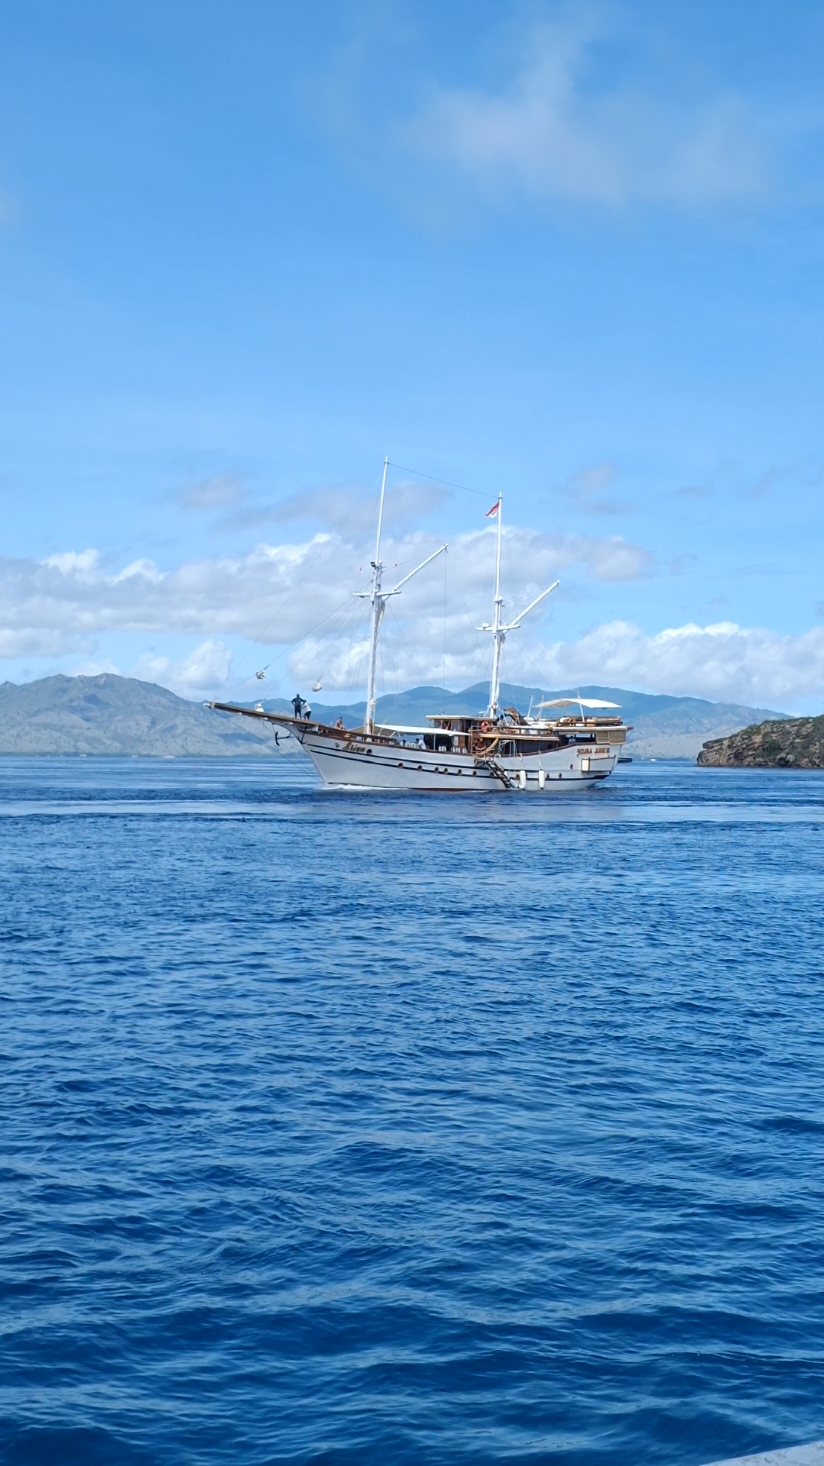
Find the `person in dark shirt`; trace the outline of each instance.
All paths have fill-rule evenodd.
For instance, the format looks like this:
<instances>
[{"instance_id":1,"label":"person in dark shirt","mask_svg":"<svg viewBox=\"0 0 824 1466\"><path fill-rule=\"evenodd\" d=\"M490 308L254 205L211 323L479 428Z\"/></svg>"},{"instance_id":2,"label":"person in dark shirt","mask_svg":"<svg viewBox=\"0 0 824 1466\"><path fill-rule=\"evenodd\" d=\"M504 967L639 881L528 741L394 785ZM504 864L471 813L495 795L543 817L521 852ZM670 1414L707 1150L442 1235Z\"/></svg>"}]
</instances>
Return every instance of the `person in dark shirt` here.
<instances>
[{"instance_id":1,"label":"person in dark shirt","mask_svg":"<svg viewBox=\"0 0 824 1466\"><path fill-rule=\"evenodd\" d=\"M294 715L296 719L301 719L304 706L304 701L302 697L299 693L297 693L292 700L292 704L294 711Z\"/></svg>"}]
</instances>

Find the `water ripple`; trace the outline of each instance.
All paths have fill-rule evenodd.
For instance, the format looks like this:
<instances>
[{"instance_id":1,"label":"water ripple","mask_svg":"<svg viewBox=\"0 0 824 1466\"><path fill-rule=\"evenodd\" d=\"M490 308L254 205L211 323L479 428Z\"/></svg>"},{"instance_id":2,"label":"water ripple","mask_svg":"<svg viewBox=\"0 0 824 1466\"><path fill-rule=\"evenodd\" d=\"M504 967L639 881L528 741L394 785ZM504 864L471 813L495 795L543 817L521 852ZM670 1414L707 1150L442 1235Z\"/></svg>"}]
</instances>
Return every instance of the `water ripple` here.
<instances>
[{"instance_id":1,"label":"water ripple","mask_svg":"<svg viewBox=\"0 0 824 1466\"><path fill-rule=\"evenodd\" d=\"M10 1464L333 1463L344 1466L568 1462L578 1466L703 1462L824 1434L824 1168L821 775L634 766L591 795L556 800L395 798L329 795L299 761L4 760L2 767L2 1069L0 1449Z\"/></svg>"}]
</instances>

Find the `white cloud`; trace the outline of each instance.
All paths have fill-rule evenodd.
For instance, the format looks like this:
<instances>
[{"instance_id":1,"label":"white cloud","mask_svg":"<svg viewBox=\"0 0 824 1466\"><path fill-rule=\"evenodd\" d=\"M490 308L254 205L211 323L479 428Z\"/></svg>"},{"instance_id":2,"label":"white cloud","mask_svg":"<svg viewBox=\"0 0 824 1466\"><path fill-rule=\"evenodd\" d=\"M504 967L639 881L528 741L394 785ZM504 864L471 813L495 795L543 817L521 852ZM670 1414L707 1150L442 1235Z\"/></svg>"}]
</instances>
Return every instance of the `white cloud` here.
<instances>
[{"instance_id":1,"label":"white cloud","mask_svg":"<svg viewBox=\"0 0 824 1466\"><path fill-rule=\"evenodd\" d=\"M51 555L42 562L44 566L54 567L65 575L73 574L78 575L93 576L100 566L100 559L99 552L93 549L88 549L82 552L64 552Z\"/></svg>"},{"instance_id":2,"label":"white cloud","mask_svg":"<svg viewBox=\"0 0 824 1466\"><path fill-rule=\"evenodd\" d=\"M553 688L596 683L793 711L807 711L824 701L824 627L786 637L763 628L743 628L727 622L701 627L692 623L650 635L628 622L612 622L593 629L575 642L541 642L525 628L506 642L503 667L504 680ZM460 687L489 676L489 636L474 637L468 622L456 627L448 641L446 658L442 652L442 623L417 626L414 649L388 623L384 640L384 684L389 691L432 681ZM353 648L348 642L309 641L290 661L290 670L297 681L307 684L322 673L325 689L344 689L356 685L355 673L365 667L366 639Z\"/></svg>"},{"instance_id":3,"label":"white cloud","mask_svg":"<svg viewBox=\"0 0 824 1466\"><path fill-rule=\"evenodd\" d=\"M139 576L154 583L159 583L163 577L155 563L147 558L142 558L129 564L113 578L113 583L116 584Z\"/></svg>"},{"instance_id":4,"label":"white cloud","mask_svg":"<svg viewBox=\"0 0 824 1466\"><path fill-rule=\"evenodd\" d=\"M652 635L625 621L595 627L575 642L548 642L525 627L506 641L503 668L504 680L548 687L588 684L614 685L792 711L807 711L824 700L824 627L788 637L762 628L742 628L729 621L703 627L691 623ZM383 686L390 691L433 681L459 687L488 678L491 638L474 634L472 622L456 620L451 627L443 657L443 623L436 617L416 624L414 644L387 620L383 643ZM321 678L327 692L363 685L367 646L365 636L354 645L347 640L310 639L289 661L290 674L303 686Z\"/></svg>"},{"instance_id":5,"label":"white cloud","mask_svg":"<svg viewBox=\"0 0 824 1466\"><path fill-rule=\"evenodd\" d=\"M46 561L0 559L0 657L54 657L77 651L95 657L95 638L107 632L190 635L202 639L185 659L144 655L132 672L192 697L219 690L230 679L231 653L221 638L236 635L272 648L298 646L288 659L289 672L305 687L321 677L328 690L362 685L367 604L351 594L369 583L369 555L335 535L319 534L300 544L260 545L244 556L209 558L164 570L143 559L114 574L94 550L50 555ZM608 622L573 642L548 642L543 630L554 597L507 642L504 670L507 679L558 686L578 682L608 683L801 710L824 698L824 626L793 636L723 621L706 627L690 623L650 635L628 622ZM441 679L458 686L488 676L489 637L476 629L488 618L494 530L488 528L454 538L446 558L435 561L389 603L382 649L384 685L401 687ZM509 615L514 615L554 579L632 580L651 572L648 552L620 537L591 537L509 529L504 534L504 577ZM386 542L386 586L391 586L439 544L429 533L414 532Z\"/></svg>"},{"instance_id":6,"label":"white cloud","mask_svg":"<svg viewBox=\"0 0 824 1466\"><path fill-rule=\"evenodd\" d=\"M640 687L658 692L698 696L714 700L804 710L824 698L824 628L814 628L799 635L785 635L763 628L742 628L729 621L703 627L692 623L648 635L635 625L615 621L596 628L576 642L542 647L539 663L553 683L566 684L577 681Z\"/></svg>"},{"instance_id":7,"label":"white cloud","mask_svg":"<svg viewBox=\"0 0 824 1466\"><path fill-rule=\"evenodd\" d=\"M46 561L0 560L0 657L53 658L74 651L95 658L95 638L107 632L187 634L201 639L191 654L179 660L144 653L131 672L193 698L222 689L231 677L231 652L220 638L235 635L271 647L295 647L287 661L290 676L305 689L320 678L327 692L363 685L367 605L351 594L369 583L369 556L336 536L320 534L301 544L261 545L245 556L209 558L164 571L145 559L113 574L93 550L52 555ZM574 642L548 641L545 629L554 597L506 643L505 679L552 686L597 682L801 711L824 700L824 626L793 636L723 621L706 627L691 623L650 634L622 620L598 626ZM494 530L488 529L456 537L447 554L410 582L388 608L382 641L382 684L392 689L438 680L461 686L488 676L490 638L476 628L488 618ZM618 537L600 538L509 529L504 538L504 582L510 616L555 579L629 580L650 573L650 557L642 548ZM387 587L438 546L433 536L419 531L386 543Z\"/></svg>"},{"instance_id":8,"label":"white cloud","mask_svg":"<svg viewBox=\"0 0 824 1466\"><path fill-rule=\"evenodd\" d=\"M73 652L84 652L93 650L93 643L89 638L67 633L59 628L31 627L7 628L0 625L0 659L13 659L29 657L57 657Z\"/></svg>"},{"instance_id":9,"label":"white cloud","mask_svg":"<svg viewBox=\"0 0 824 1466\"><path fill-rule=\"evenodd\" d=\"M668 203L687 208L751 198L762 193L766 185L765 149L742 99L724 94L689 108L626 89L607 91L586 86L584 74L595 37L590 27L544 24L529 34L526 60L509 89L498 93L467 88L442 88L402 134L406 145L463 173L487 194L500 199L517 192L542 200L557 198L617 207L636 200Z\"/></svg>"},{"instance_id":10,"label":"white cloud","mask_svg":"<svg viewBox=\"0 0 824 1466\"><path fill-rule=\"evenodd\" d=\"M289 645L304 637L342 605L352 607L352 592L366 586L369 553L334 535L318 534L301 544L260 545L244 556L207 558L164 571L148 558L136 561L118 573L111 573L95 550L50 555L45 561L0 558L0 656L54 655L79 650L93 651L89 638L104 632L119 631L213 636L235 634L270 645ZM505 532L506 561L516 567L525 600L563 572L581 573L602 581L624 581L649 573L651 561L647 551L620 537L598 538L512 529ZM486 613L492 530L457 536L450 547L450 570L467 595L474 596L475 614ZM387 576L400 576L437 548L439 541L428 533L409 533L386 541ZM427 614L431 606L433 569L411 582L403 597L404 614ZM447 612L452 617L461 609L455 590Z\"/></svg>"},{"instance_id":11,"label":"white cloud","mask_svg":"<svg viewBox=\"0 0 824 1466\"><path fill-rule=\"evenodd\" d=\"M129 675L144 681L155 682L172 690L180 696L189 698L208 693L216 694L228 684L232 663L232 655L228 648L218 640L209 640L200 644L185 659L174 661L167 657L147 653L140 657Z\"/></svg>"}]
</instances>

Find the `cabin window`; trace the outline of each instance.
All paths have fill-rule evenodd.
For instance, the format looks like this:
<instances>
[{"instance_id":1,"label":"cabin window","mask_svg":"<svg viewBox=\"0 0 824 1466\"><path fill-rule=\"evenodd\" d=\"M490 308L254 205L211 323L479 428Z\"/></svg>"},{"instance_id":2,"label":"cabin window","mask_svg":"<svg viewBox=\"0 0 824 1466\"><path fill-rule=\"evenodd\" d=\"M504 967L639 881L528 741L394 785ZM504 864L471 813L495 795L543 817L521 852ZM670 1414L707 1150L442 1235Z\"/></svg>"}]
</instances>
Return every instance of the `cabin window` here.
<instances>
[{"instance_id":1,"label":"cabin window","mask_svg":"<svg viewBox=\"0 0 824 1466\"><path fill-rule=\"evenodd\" d=\"M438 732L439 733L428 733L424 735L424 745L427 749L439 752L452 752L452 739L449 735Z\"/></svg>"}]
</instances>

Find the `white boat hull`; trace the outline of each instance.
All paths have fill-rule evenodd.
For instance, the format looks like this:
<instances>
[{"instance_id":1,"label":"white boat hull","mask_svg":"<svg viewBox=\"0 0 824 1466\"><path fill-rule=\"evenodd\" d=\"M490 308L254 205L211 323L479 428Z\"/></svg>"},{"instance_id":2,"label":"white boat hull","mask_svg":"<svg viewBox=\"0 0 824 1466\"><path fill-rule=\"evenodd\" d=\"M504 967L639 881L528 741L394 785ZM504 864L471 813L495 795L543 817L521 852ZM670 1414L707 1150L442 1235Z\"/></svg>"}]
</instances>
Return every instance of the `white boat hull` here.
<instances>
[{"instance_id":1,"label":"white boat hull","mask_svg":"<svg viewBox=\"0 0 824 1466\"><path fill-rule=\"evenodd\" d=\"M592 787L613 772L620 750L619 745L573 745L549 752L500 758L489 764L468 754L436 752L427 749L335 738L327 733L308 729L294 730L325 784L333 787L401 791L467 793L509 791L538 794L565 793Z\"/></svg>"}]
</instances>

